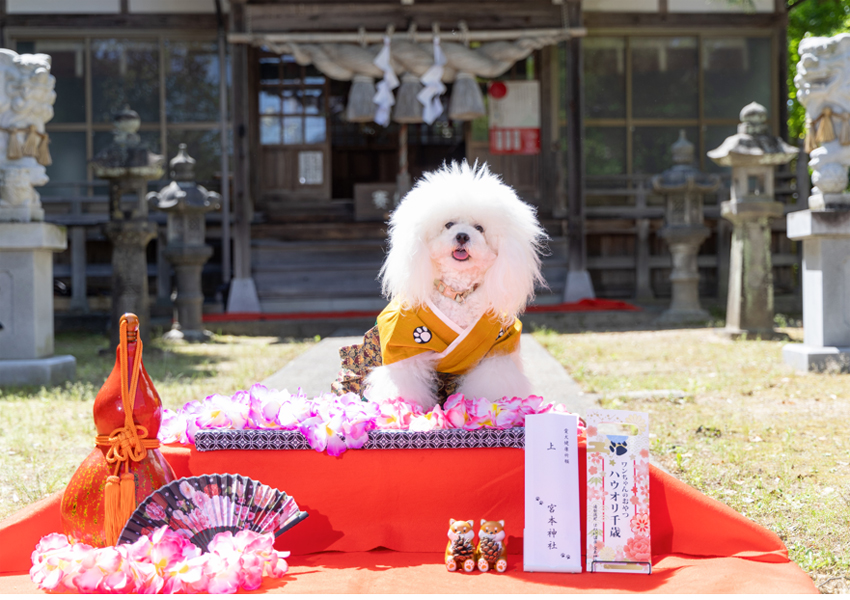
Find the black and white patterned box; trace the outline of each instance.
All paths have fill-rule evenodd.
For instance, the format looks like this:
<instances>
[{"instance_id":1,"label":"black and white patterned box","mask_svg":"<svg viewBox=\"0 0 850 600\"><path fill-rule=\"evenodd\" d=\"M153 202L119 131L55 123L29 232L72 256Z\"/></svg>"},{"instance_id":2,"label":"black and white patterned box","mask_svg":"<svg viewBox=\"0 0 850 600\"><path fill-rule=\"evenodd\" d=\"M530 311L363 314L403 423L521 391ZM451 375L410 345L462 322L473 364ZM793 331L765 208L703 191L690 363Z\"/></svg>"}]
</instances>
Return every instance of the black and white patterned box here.
<instances>
[{"instance_id":1,"label":"black and white patterned box","mask_svg":"<svg viewBox=\"0 0 850 600\"><path fill-rule=\"evenodd\" d=\"M499 447L524 448L525 430L522 426L508 429L481 429L469 431L461 429L436 430L420 432L393 430L376 430L369 432L369 439L362 449L424 449L447 448L495 448ZM233 450L307 450L312 449L303 435L297 431L269 430L220 430L199 430L195 435L195 444L198 451Z\"/></svg>"}]
</instances>

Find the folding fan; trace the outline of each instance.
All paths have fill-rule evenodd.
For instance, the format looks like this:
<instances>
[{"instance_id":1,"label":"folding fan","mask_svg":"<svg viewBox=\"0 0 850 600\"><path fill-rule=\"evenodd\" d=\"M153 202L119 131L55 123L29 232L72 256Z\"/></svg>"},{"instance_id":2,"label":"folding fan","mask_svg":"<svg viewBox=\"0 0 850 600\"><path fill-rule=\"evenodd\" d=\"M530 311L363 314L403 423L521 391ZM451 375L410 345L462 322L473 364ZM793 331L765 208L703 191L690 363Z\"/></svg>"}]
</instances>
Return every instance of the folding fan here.
<instances>
[{"instance_id":1,"label":"folding fan","mask_svg":"<svg viewBox=\"0 0 850 600\"><path fill-rule=\"evenodd\" d=\"M223 474L212 474L176 480L160 488L139 504L122 531L118 543L131 543L165 525L173 530L183 533L206 553L209 544L217 533L228 531L235 533L245 529L262 533L274 532L276 536L286 531L307 517L308 513L301 511L292 497L281 491L259 482L239 475Z\"/></svg>"}]
</instances>

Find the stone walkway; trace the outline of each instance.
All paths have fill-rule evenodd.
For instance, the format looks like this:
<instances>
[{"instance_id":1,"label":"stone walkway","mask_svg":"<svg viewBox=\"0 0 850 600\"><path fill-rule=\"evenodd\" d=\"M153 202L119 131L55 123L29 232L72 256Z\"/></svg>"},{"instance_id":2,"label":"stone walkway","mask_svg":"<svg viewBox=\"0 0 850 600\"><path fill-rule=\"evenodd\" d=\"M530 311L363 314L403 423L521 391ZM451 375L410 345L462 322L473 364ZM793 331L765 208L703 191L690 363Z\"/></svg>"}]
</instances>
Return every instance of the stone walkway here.
<instances>
[{"instance_id":1,"label":"stone walkway","mask_svg":"<svg viewBox=\"0 0 850 600\"><path fill-rule=\"evenodd\" d=\"M300 386L310 398L330 391L330 384L336 377L339 370L339 360L338 349L342 346L362 342L362 335L355 336L328 337L262 382L266 386L276 389L294 391ZM579 385L570 377L562 366L531 335L526 334L522 335L521 352L526 372L532 382L534 393L546 399L562 403L572 412L584 416L587 410L598 405L596 395L583 393ZM351 331L340 331L342 335Z\"/></svg>"}]
</instances>

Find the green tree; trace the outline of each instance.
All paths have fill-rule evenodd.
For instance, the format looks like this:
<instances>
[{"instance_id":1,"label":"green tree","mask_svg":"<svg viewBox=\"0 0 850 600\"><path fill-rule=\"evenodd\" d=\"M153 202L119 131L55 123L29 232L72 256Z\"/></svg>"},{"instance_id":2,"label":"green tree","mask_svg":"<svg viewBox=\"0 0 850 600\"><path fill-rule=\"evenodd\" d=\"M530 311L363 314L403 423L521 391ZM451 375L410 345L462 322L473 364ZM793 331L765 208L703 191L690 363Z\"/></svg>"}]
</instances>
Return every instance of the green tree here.
<instances>
[{"instance_id":1,"label":"green tree","mask_svg":"<svg viewBox=\"0 0 850 600\"><path fill-rule=\"evenodd\" d=\"M791 140L805 136L805 111L797 100L794 79L799 59L798 48L801 40L807 37L828 37L845 32L850 32L850 2L846 0L790 0L787 2L788 14L787 41L788 45L788 66L787 81L789 97L788 102L788 120L789 136Z\"/></svg>"}]
</instances>

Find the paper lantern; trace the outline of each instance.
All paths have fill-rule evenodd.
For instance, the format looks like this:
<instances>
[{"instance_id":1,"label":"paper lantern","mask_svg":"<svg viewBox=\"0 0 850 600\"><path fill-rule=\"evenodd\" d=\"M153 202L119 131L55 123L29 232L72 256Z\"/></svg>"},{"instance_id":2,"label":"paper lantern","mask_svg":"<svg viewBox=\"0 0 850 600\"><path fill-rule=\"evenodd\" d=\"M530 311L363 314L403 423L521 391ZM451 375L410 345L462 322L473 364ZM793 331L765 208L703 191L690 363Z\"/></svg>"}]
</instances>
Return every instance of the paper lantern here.
<instances>
[{"instance_id":1,"label":"paper lantern","mask_svg":"<svg viewBox=\"0 0 850 600\"><path fill-rule=\"evenodd\" d=\"M449 105L449 118L453 120L464 121L470 121L485 115L484 99L479 86L472 74L462 72L457 74L453 87Z\"/></svg>"},{"instance_id":2,"label":"paper lantern","mask_svg":"<svg viewBox=\"0 0 850 600\"><path fill-rule=\"evenodd\" d=\"M372 77L361 75L355 75L353 78L345 114L347 122L358 123L373 122L375 115L375 105L373 101L376 91L374 81Z\"/></svg>"},{"instance_id":3,"label":"paper lantern","mask_svg":"<svg viewBox=\"0 0 850 600\"><path fill-rule=\"evenodd\" d=\"M423 123L423 106L417 97L423 86L415 75L407 73L402 76L402 82L397 94L396 103L393 114L393 120L399 123Z\"/></svg>"}]
</instances>

